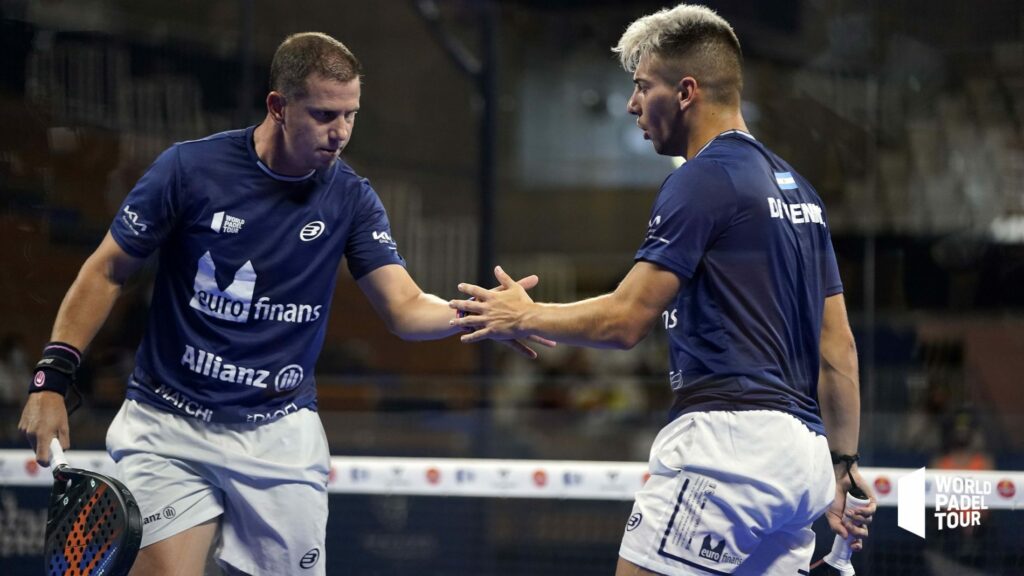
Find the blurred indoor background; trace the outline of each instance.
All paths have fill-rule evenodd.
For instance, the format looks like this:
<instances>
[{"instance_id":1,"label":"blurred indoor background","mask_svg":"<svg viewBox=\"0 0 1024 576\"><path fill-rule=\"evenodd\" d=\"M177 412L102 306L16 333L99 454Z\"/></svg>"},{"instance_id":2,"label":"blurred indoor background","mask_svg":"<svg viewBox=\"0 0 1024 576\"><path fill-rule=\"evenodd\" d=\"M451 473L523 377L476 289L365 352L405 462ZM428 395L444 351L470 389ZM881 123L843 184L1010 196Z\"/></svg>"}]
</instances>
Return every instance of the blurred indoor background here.
<instances>
[{"instance_id":1,"label":"blurred indoor background","mask_svg":"<svg viewBox=\"0 0 1024 576\"><path fill-rule=\"evenodd\" d=\"M624 109L633 84L609 50L631 20L672 3L604 0L288 0L0 0L0 423L1 447L24 447L15 427L29 376L63 296L85 257L100 242L121 201L156 155L171 143L257 123L263 118L269 60L284 35L311 29L331 34L349 46L364 65L362 105L346 160L380 192L410 272L425 290L454 299L458 281L494 284L489 269L497 263L514 275L539 274L535 299L562 302L610 291L633 263L659 185L676 163L654 153ZM864 411L861 453L866 466L941 466L967 457L985 467L1024 470L1024 4L1017 0L767 0L706 2L734 25L745 51L744 113L752 132L808 178L825 200L859 350ZM321 410L334 455L643 461L669 407L666 343L660 328L632 351L607 352L560 346L530 363L490 346L401 342L386 331L343 267L317 376ZM332 497L332 515L331 574L611 574L628 503L541 502L527 518L516 502ZM921 543L895 528L895 510L881 511L876 543L864 557L877 572L1024 574L1020 513L993 513L985 531L950 543ZM80 383L87 402L71 422L74 447L102 450L106 427L120 403L148 306L151 270L134 279L88 354ZM34 544L19 541L28 495L0 488L0 564L16 567ZM461 554L467 564L445 564Z\"/></svg>"}]
</instances>

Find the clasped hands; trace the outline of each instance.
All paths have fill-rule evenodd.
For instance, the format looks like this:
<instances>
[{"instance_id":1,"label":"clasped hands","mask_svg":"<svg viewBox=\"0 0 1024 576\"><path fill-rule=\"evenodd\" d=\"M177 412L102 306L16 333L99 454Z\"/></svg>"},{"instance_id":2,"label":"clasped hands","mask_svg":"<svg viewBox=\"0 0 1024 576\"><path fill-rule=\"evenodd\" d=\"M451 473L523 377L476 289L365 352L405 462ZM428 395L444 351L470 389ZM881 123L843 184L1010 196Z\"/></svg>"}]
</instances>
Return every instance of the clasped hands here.
<instances>
[{"instance_id":1,"label":"clasped hands","mask_svg":"<svg viewBox=\"0 0 1024 576\"><path fill-rule=\"evenodd\" d=\"M467 332L459 338L464 343L473 343L489 339L501 341L529 358L536 358L537 353L522 341L526 340L549 347L556 347L556 342L530 333L523 329L522 320L535 304L526 291L538 285L539 279L534 274L516 282L498 265L494 274L500 285L493 289L486 289L476 285L465 283L458 284L458 290L473 299L451 300L448 305L459 312L459 317L450 321L450 325L460 328Z\"/></svg>"}]
</instances>

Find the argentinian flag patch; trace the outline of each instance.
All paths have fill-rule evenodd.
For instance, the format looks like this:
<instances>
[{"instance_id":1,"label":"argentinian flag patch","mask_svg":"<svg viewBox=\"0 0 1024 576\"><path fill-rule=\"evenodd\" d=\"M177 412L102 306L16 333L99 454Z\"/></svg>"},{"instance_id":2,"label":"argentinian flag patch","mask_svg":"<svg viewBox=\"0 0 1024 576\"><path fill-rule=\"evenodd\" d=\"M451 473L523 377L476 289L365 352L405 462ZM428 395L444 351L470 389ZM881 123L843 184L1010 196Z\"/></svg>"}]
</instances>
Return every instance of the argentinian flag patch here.
<instances>
[{"instance_id":1,"label":"argentinian flag patch","mask_svg":"<svg viewBox=\"0 0 1024 576\"><path fill-rule=\"evenodd\" d=\"M778 187L782 190L790 190L798 188L794 178L790 172L775 172L774 174Z\"/></svg>"}]
</instances>

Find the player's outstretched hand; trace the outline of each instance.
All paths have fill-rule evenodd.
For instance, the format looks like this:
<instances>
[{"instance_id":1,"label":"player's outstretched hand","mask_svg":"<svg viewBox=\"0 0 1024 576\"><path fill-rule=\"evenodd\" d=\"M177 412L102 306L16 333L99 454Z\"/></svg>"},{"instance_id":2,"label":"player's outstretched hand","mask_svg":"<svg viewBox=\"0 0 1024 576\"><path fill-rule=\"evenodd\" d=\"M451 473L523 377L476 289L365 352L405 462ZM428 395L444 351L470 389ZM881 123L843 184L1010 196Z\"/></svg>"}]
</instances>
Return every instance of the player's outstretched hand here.
<instances>
[{"instance_id":1,"label":"player's outstretched hand","mask_svg":"<svg viewBox=\"0 0 1024 576\"><path fill-rule=\"evenodd\" d=\"M515 282L499 265L495 270L495 275L501 286L492 290L464 283L458 286L459 291L472 297L472 300L452 300L449 305L460 312L460 317L452 321L452 325L472 331L460 337L463 343L477 342L485 339L506 340L529 338L536 342L548 345L555 345L551 341L536 337L521 330L520 322L523 315L534 303L522 285Z\"/></svg>"},{"instance_id":2,"label":"player's outstretched hand","mask_svg":"<svg viewBox=\"0 0 1024 576\"><path fill-rule=\"evenodd\" d=\"M498 340L499 343L507 347L529 359L535 359L539 356L536 351L526 343L527 340L548 347L555 347L558 343L535 335L530 335L529 337L522 339ZM531 275L516 281L516 284L526 290L530 290L540 283L538 275ZM498 291L502 291L506 289L502 284L492 290ZM460 316L466 314L460 311ZM465 330L472 330L470 327Z\"/></svg>"},{"instance_id":3,"label":"player's outstretched hand","mask_svg":"<svg viewBox=\"0 0 1024 576\"><path fill-rule=\"evenodd\" d=\"M39 391L29 395L17 428L24 434L30 445L35 452L37 462L42 466L49 466L51 456L49 447L51 439L58 438L63 448L70 447L68 417L64 399L59 393L51 391Z\"/></svg>"},{"instance_id":4,"label":"player's outstretched hand","mask_svg":"<svg viewBox=\"0 0 1024 576\"><path fill-rule=\"evenodd\" d=\"M859 473L858 469L854 464L848 475L844 469L841 476L837 474L835 499L826 513L828 523L833 532L844 538L854 537L849 543L852 550L859 551L864 548L864 540L869 536L868 525L872 522L877 506L875 495ZM857 485L869 498L870 504L865 507L852 510L846 508L846 495L852 485L850 475Z\"/></svg>"}]
</instances>

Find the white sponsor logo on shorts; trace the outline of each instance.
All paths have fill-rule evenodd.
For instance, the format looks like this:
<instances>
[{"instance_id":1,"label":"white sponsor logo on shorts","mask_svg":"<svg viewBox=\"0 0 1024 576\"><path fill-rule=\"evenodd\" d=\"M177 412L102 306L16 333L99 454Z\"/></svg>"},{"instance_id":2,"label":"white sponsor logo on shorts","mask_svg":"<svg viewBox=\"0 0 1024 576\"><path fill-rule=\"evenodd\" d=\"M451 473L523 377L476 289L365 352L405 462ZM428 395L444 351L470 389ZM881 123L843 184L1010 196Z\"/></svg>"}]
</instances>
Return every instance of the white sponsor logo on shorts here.
<instances>
[{"instance_id":1,"label":"white sponsor logo on shorts","mask_svg":"<svg viewBox=\"0 0 1024 576\"><path fill-rule=\"evenodd\" d=\"M227 362L220 356L204 350L186 344L184 353L181 359L181 363L186 366L193 372L217 380L261 388L267 388L266 380L270 374L268 370L246 367Z\"/></svg>"}]
</instances>

